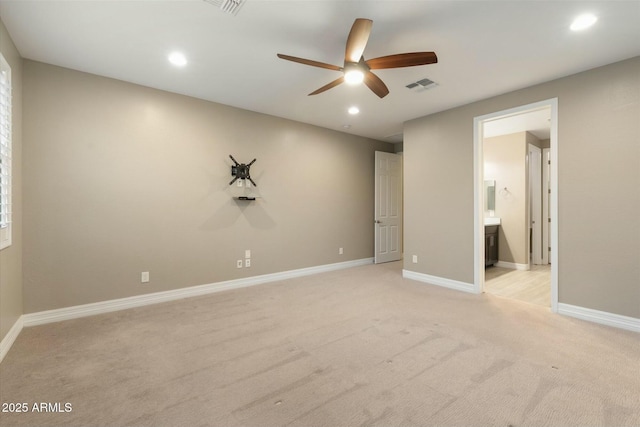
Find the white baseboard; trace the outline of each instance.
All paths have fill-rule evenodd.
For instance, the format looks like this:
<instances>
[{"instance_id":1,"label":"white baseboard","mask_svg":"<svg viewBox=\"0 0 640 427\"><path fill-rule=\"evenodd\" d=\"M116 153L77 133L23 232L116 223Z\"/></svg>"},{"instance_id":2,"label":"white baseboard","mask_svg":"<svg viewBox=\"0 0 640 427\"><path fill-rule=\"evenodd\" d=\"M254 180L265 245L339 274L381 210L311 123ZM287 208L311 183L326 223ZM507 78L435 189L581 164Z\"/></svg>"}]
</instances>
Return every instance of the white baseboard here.
<instances>
[{"instance_id":1,"label":"white baseboard","mask_svg":"<svg viewBox=\"0 0 640 427\"><path fill-rule=\"evenodd\" d=\"M530 265L528 264L524 264L514 263L502 261L498 261L494 266L498 267L517 270L524 271L529 271L530 269Z\"/></svg>"},{"instance_id":2,"label":"white baseboard","mask_svg":"<svg viewBox=\"0 0 640 427\"><path fill-rule=\"evenodd\" d=\"M22 330L24 325L23 320L24 316L20 316L5 336L0 342L0 363L2 361L15 341Z\"/></svg>"},{"instance_id":3,"label":"white baseboard","mask_svg":"<svg viewBox=\"0 0 640 427\"><path fill-rule=\"evenodd\" d=\"M2 361L24 327L32 326L100 314L196 296L272 282L337 270L366 265L373 263L373 257L357 260L306 268L227 281L125 298L22 315L0 342L0 362ZM558 313L588 321L636 332L640 332L640 319L566 304L558 303ZM410 271L402 270L403 277L409 279L465 292L474 293L474 288L472 284Z\"/></svg>"},{"instance_id":4,"label":"white baseboard","mask_svg":"<svg viewBox=\"0 0 640 427\"><path fill-rule=\"evenodd\" d=\"M640 319L586 308L563 303L558 303L558 314L565 315L592 322L640 333Z\"/></svg>"},{"instance_id":5,"label":"white baseboard","mask_svg":"<svg viewBox=\"0 0 640 427\"><path fill-rule=\"evenodd\" d=\"M444 287L452 289L471 293L475 293L473 284L467 283L445 278L415 272L403 269L403 278L410 279L426 283Z\"/></svg>"},{"instance_id":6,"label":"white baseboard","mask_svg":"<svg viewBox=\"0 0 640 427\"><path fill-rule=\"evenodd\" d=\"M372 257L358 260L349 261L281 272L190 287L118 299L27 314L23 316L23 323L25 327L50 323L122 310L197 296L228 290L252 286L260 284L332 271L365 265L374 263Z\"/></svg>"}]
</instances>

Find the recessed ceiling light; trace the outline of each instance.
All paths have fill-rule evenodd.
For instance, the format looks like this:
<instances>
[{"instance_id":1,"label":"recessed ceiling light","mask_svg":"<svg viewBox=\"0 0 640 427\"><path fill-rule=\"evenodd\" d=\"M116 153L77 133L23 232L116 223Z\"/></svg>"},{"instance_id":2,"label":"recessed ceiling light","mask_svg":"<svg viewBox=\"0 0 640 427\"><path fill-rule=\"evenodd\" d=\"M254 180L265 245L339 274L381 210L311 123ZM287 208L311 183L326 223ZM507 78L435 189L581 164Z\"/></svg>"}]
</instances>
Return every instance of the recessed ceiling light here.
<instances>
[{"instance_id":1,"label":"recessed ceiling light","mask_svg":"<svg viewBox=\"0 0 640 427\"><path fill-rule=\"evenodd\" d=\"M169 55L168 60L174 65L179 66L181 67L186 65L187 63L186 57L181 53L179 52L174 52Z\"/></svg>"},{"instance_id":2,"label":"recessed ceiling light","mask_svg":"<svg viewBox=\"0 0 640 427\"><path fill-rule=\"evenodd\" d=\"M358 114L360 110L359 109L358 107L354 106L353 106L348 109L348 113L352 115Z\"/></svg>"},{"instance_id":3,"label":"recessed ceiling light","mask_svg":"<svg viewBox=\"0 0 640 427\"><path fill-rule=\"evenodd\" d=\"M578 31L583 30L593 25L598 19L595 15L591 14L584 14L577 17L571 24L570 29L574 31Z\"/></svg>"}]
</instances>

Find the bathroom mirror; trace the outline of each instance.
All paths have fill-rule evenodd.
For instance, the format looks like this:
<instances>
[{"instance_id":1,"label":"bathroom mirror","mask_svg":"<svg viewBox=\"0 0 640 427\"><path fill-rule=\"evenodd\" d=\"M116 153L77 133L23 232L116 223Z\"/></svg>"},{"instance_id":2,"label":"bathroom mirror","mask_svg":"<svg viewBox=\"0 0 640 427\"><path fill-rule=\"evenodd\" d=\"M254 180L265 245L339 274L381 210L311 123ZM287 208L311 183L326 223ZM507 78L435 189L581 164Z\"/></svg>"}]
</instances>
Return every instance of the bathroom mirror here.
<instances>
[{"instance_id":1,"label":"bathroom mirror","mask_svg":"<svg viewBox=\"0 0 640 427\"><path fill-rule=\"evenodd\" d=\"M485 180L484 183L485 194L484 209L486 211L495 211L495 180Z\"/></svg>"}]
</instances>

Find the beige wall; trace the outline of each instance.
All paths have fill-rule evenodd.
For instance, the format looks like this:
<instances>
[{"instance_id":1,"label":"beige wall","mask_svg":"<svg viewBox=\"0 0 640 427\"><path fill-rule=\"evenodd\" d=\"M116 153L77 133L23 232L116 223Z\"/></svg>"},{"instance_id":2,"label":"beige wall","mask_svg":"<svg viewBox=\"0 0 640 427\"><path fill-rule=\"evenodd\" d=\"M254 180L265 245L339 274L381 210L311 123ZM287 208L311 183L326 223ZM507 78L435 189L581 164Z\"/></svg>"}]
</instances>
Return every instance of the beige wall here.
<instances>
[{"instance_id":1,"label":"beige wall","mask_svg":"<svg viewBox=\"0 0 640 427\"><path fill-rule=\"evenodd\" d=\"M393 151L393 145L346 134L27 60L24 64L24 97L25 275L24 296L27 313L257 275L373 257L374 150ZM258 158L251 170L259 200L254 202L235 201L232 197L240 189L227 185L231 178L229 153L242 163ZM244 258L245 249L252 250L252 266L248 269L236 269L236 260ZM150 284L140 284L140 272L150 271ZM338 247L344 247L344 255L338 255Z\"/></svg>"},{"instance_id":2,"label":"beige wall","mask_svg":"<svg viewBox=\"0 0 640 427\"><path fill-rule=\"evenodd\" d=\"M558 193L559 205L558 280L559 302L632 317L640 318L640 220L640 120L640 56L631 59L407 122L404 131L405 185L405 269L473 284L474 271L473 188L473 119L478 116L547 99L558 97ZM419 264L410 263L412 254L419 255Z\"/></svg>"},{"instance_id":3,"label":"beige wall","mask_svg":"<svg viewBox=\"0 0 640 427\"><path fill-rule=\"evenodd\" d=\"M485 180L495 180L496 184L495 205L495 216L501 218L501 224L499 228L499 261L521 264L528 264L528 217L527 213L528 203L528 186L526 161L527 149L527 132L485 138L483 148L484 152Z\"/></svg>"},{"instance_id":4,"label":"beige wall","mask_svg":"<svg viewBox=\"0 0 640 427\"><path fill-rule=\"evenodd\" d=\"M22 166L22 60L2 22L0 20L0 51L11 68L12 80L12 115L13 119L12 128L12 203L13 207L12 242L11 246L0 251L0 339L1 341L23 313L22 284Z\"/></svg>"}]
</instances>

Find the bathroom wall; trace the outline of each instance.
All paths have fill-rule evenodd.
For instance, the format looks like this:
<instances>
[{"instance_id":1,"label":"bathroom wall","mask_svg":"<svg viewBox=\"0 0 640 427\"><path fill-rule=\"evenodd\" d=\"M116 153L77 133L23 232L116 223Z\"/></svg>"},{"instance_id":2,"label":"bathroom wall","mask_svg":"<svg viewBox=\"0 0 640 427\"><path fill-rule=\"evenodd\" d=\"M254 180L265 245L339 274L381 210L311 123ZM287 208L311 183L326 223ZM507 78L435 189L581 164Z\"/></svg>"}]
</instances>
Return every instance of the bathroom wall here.
<instances>
[{"instance_id":1,"label":"bathroom wall","mask_svg":"<svg viewBox=\"0 0 640 427\"><path fill-rule=\"evenodd\" d=\"M514 264L527 265L529 259L528 236L529 229L528 222L528 182L526 158L527 154L527 140L532 136L526 132L498 136L484 139L484 162L485 180L491 179L496 181L495 210L495 216L501 218L501 224L499 230L499 261Z\"/></svg>"}]
</instances>

